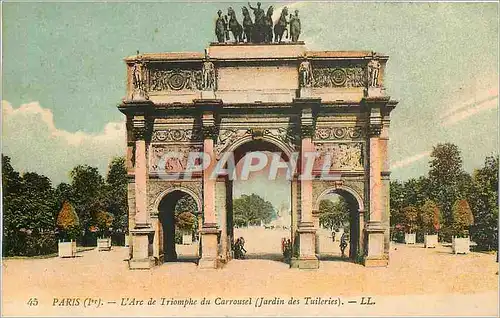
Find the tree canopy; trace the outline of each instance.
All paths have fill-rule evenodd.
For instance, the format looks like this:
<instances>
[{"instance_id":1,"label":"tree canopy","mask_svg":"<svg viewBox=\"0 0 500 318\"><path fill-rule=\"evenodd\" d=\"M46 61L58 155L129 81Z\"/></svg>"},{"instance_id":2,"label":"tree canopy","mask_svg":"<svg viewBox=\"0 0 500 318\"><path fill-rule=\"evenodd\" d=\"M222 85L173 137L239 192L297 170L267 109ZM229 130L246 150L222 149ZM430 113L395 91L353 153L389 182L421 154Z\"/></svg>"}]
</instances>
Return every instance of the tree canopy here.
<instances>
[{"instance_id":1,"label":"tree canopy","mask_svg":"<svg viewBox=\"0 0 500 318\"><path fill-rule=\"evenodd\" d=\"M265 223L269 223L274 215L276 215L276 212L272 204L256 194L252 193L251 195L247 195L243 194L240 198L235 199L233 202L233 210L234 216L233 221L236 226L240 226L259 225L263 222Z\"/></svg>"},{"instance_id":2,"label":"tree canopy","mask_svg":"<svg viewBox=\"0 0 500 318\"><path fill-rule=\"evenodd\" d=\"M347 203L343 197L339 197L339 199L334 202L328 199L320 201L319 210L319 220L320 224L324 227L335 231L343 228L345 224L349 221L349 208Z\"/></svg>"}]
</instances>

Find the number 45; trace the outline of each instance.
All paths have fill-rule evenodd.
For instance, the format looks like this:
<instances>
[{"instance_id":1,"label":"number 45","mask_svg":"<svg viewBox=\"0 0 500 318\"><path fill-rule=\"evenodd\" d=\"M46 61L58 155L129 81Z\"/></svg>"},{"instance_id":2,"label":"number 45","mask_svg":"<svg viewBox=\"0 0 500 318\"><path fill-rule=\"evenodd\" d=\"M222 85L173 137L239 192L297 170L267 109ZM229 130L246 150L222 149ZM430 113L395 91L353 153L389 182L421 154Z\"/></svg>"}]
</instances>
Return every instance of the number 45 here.
<instances>
[{"instance_id":1,"label":"number 45","mask_svg":"<svg viewBox=\"0 0 500 318\"><path fill-rule=\"evenodd\" d=\"M37 298L30 298L27 303L29 307L30 306L36 306L38 305L38 301Z\"/></svg>"}]
</instances>

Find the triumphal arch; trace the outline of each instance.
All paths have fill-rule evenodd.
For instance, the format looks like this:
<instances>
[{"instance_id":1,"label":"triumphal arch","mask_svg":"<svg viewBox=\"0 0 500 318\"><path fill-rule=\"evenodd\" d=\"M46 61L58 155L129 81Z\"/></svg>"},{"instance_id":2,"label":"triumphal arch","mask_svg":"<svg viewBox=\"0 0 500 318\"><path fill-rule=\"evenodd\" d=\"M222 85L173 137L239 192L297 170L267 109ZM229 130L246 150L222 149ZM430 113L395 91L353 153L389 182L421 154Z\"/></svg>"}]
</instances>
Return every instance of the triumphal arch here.
<instances>
[{"instance_id":1,"label":"triumphal arch","mask_svg":"<svg viewBox=\"0 0 500 318\"><path fill-rule=\"evenodd\" d=\"M294 251L291 266L301 268L318 268L319 262L316 253L319 203L324 196L335 193L343 196L350 205L351 234L350 257L368 266L386 266L388 262L389 240L389 180L388 149L390 113L398 103L385 94L384 71L389 57L369 51L310 51L304 42L254 43L226 43L209 44L205 52L163 53L140 54L125 58L127 70L127 95L118 109L126 115L127 135L127 166L129 174L128 200L129 204L129 230L131 237L129 265L131 269L144 269L160 264L172 256L164 235L165 224L173 219L161 215L162 209L168 209L179 196L189 194L196 202L201 242L198 266L202 268L215 268L230 260L233 238L232 211L232 174L224 160L232 156L237 161L248 153L263 150L282 153L280 168L289 169L293 161L297 164L290 174L292 205L291 236Z\"/></svg>"}]
</instances>

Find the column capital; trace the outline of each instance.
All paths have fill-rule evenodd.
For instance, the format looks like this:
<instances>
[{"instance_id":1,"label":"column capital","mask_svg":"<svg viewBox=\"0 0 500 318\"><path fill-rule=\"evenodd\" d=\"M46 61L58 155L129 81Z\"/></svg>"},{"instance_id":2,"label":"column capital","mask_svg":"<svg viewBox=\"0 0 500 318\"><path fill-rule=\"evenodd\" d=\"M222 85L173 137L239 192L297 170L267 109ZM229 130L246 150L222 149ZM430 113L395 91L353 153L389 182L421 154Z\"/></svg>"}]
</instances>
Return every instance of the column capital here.
<instances>
[{"instance_id":1,"label":"column capital","mask_svg":"<svg viewBox=\"0 0 500 318\"><path fill-rule=\"evenodd\" d=\"M213 111L204 111L201 118L202 122L202 134L204 139L215 139L217 135L218 131L217 127L215 121L216 123L215 115Z\"/></svg>"},{"instance_id":2,"label":"column capital","mask_svg":"<svg viewBox=\"0 0 500 318\"><path fill-rule=\"evenodd\" d=\"M202 127L202 131L203 139L210 139L215 140L218 134L218 130L216 126L214 125L212 126L204 126Z\"/></svg>"},{"instance_id":3,"label":"column capital","mask_svg":"<svg viewBox=\"0 0 500 318\"><path fill-rule=\"evenodd\" d=\"M144 140L146 132L146 125L147 121L144 115L138 115L133 117L132 122L134 135L136 140Z\"/></svg>"},{"instance_id":4,"label":"column capital","mask_svg":"<svg viewBox=\"0 0 500 318\"><path fill-rule=\"evenodd\" d=\"M368 127L368 136L371 137L379 137L381 133L382 129L382 125L380 124L374 123L370 123Z\"/></svg>"},{"instance_id":5,"label":"column capital","mask_svg":"<svg viewBox=\"0 0 500 318\"><path fill-rule=\"evenodd\" d=\"M313 138L315 133L315 128L313 124L302 124L300 128L301 128L300 132L301 138Z\"/></svg>"}]
</instances>

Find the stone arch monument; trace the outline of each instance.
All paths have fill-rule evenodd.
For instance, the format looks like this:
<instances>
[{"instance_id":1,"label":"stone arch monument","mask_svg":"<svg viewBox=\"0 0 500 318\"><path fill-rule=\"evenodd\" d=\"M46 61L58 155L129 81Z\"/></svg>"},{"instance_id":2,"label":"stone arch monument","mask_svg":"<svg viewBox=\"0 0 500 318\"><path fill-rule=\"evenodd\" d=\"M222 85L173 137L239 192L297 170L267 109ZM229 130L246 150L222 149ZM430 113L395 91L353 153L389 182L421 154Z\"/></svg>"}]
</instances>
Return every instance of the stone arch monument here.
<instances>
[{"instance_id":1,"label":"stone arch monument","mask_svg":"<svg viewBox=\"0 0 500 318\"><path fill-rule=\"evenodd\" d=\"M203 52L141 54L124 58L127 69L127 95L117 108L126 116L129 219L129 230L131 238L129 265L131 269L150 268L162 262L161 243L158 221L158 205L164 195L176 190L183 190L193 196L199 205L201 246L199 268L214 268L230 259L230 235L226 230L225 217L230 209L230 195L227 191L227 175L213 175L214 168L224 155L251 141L261 141L275 146L289 158L294 153L298 153L299 163L291 181L292 217L291 235L299 257L292 259L292 266L303 268L317 268L319 264L315 251L318 205L322 196L332 191L351 198L358 206L359 230L355 257L367 266L384 266L388 265L389 237L389 178L388 149L390 113L398 103L385 94L384 73L388 56L368 51L309 51L303 42L288 43L213 43ZM187 171L190 153L203 153L212 160L203 171ZM308 169L306 153L316 153L310 178L301 178L301 173Z\"/></svg>"}]
</instances>

